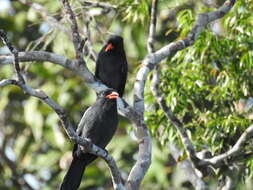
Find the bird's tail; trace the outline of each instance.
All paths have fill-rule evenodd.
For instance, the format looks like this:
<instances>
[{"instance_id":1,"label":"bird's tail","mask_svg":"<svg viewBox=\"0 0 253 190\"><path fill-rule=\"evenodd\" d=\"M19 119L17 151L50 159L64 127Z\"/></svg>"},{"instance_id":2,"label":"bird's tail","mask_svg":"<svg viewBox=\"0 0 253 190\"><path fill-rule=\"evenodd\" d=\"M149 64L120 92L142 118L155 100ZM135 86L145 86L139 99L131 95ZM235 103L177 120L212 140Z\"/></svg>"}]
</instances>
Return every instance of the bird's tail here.
<instances>
[{"instance_id":1,"label":"bird's tail","mask_svg":"<svg viewBox=\"0 0 253 190\"><path fill-rule=\"evenodd\" d=\"M62 184L61 185L60 190L77 190L80 185L81 181L86 165L86 164L82 159L74 158L73 159L71 163L70 167L65 176Z\"/></svg>"}]
</instances>

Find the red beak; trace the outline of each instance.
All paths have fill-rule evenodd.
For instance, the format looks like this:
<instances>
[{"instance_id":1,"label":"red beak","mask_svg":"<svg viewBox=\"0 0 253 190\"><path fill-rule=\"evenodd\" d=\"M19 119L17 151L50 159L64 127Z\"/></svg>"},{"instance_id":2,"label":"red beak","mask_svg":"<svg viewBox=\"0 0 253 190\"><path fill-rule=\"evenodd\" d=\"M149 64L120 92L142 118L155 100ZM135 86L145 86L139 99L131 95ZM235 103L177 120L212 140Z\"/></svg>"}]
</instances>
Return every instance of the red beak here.
<instances>
[{"instance_id":1,"label":"red beak","mask_svg":"<svg viewBox=\"0 0 253 190\"><path fill-rule=\"evenodd\" d=\"M113 43L110 43L106 46L105 51L106 52L107 52L113 49L115 47L111 44Z\"/></svg>"},{"instance_id":2,"label":"red beak","mask_svg":"<svg viewBox=\"0 0 253 190\"><path fill-rule=\"evenodd\" d=\"M106 96L106 98L111 99L117 99L119 96L120 95L116 92L112 92L112 93Z\"/></svg>"}]
</instances>

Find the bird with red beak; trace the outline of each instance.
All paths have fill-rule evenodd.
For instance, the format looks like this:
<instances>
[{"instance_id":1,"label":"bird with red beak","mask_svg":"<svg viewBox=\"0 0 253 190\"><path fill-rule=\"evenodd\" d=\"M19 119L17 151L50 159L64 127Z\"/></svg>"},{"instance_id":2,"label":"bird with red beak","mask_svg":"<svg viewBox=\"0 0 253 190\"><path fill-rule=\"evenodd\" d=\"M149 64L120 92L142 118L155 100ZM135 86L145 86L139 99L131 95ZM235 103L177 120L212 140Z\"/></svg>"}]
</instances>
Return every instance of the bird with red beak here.
<instances>
[{"instance_id":1,"label":"bird with red beak","mask_svg":"<svg viewBox=\"0 0 253 190\"><path fill-rule=\"evenodd\" d=\"M117 128L118 123L117 104L116 100L120 95L112 89L107 89L107 90L100 92L94 105L87 109L80 122L77 129L77 134L80 136L89 140L93 143L101 148L105 148L112 138ZM61 185L60 190L76 190L79 188L85 168L93 161L98 157L94 155L89 153L84 153L82 147L76 144L75 143L73 151L73 159Z\"/></svg>"},{"instance_id":2,"label":"bird with red beak","mask_svg":"<svg viewBox=\"0 0 253 190\"><path fill-rule=\"evenodd\" d=\"M122 97L124 92L127 76L128 68L126 56L124 48L123 40L122 36L112 35L108 40L99 53L96 63L96 67L95 74L96 78L106 85L110 88L112 88L118 92L120 97Z\"/></svg>"}]
</instances>

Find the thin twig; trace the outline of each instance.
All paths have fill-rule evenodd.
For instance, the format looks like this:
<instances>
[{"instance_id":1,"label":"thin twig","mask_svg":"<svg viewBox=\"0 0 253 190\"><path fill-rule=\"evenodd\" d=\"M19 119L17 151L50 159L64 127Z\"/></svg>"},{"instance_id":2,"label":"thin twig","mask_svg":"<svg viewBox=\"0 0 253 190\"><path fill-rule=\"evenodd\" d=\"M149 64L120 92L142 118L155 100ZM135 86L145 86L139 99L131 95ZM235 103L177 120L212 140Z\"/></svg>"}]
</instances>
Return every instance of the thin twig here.
<instances>
[{"instance_id":1,"label":"thin twig","mask_svg":"<svg viewBox=\"0 0 253 190\"><path fill-rule=\"evenodd\" d=\"M194 146L191 141L187 134L182 122L175 116L167 104L165 98L163 97L159 87L160 81L160 72L159 67L156 67L153 73L152 84L152 85L151 89L159 105L164 112L166 116L171 122L175 127L181 138L183 144L188 155L190 159L193 163L196 168L198 167L199 159L198 157L197 159L196 152Z\"/></svg>"},{"instance_id":2,"label":"thin twig","mask_svg":"<svg viewBox=\"0 0 253 190\"><path fill-rule=\"evenodd\" d=\"M118 6L107 3L101 2L88 1L86 0L81 2L83 6L87 7L85 6L92 7L96 7L106 9L117 9L117 7Z\"/></svg>"},{"instance_id":3,"label":"thin twig","mask_svg":"<svg viewBox=\"0 0 253 190\"><path fill-rule=\"evenodd\" d=\"M193 9L196 3L196 1L192 0L188 0L188 1L184 3L170 9L162 21L163 25L167 26L168 22L171 21L175 20L177 14L181 11L187 9Z\"/></svg>"},{"instance_id":4,"label":"thin twig","mask_svg":"<svg viewBox=\"0 0 253 190\"><path fill-rule=\"evenodd\" d=\"M23 82L21 83L25 83L25 81L22 75L21 76L21 71L20 69L18 55L19 53L17 49L13 46L12 45L9 40L8 41L7 34L2 30L0 30L0 37L2 40L6 45L12 54L13 54L14 58L13 64L14 66L18 81Z\"/></svg>"},{"instance_id":5,"label":"thin twig","mask_svg":"<svg viewBox=\"0 0 253 190\"><path fill-rule=\"evenodd\" d=\"M76 54L76 58L79 62L81 64L85 64L85 61L83 60L82 49L83 49L81 36L80 36L77 23L76 17L70 5L68 0L62 0L64 7L68 14L71 21L71 26L73 42Z\"/></svg>"},{"instance_id":6,"label":"thin twig","mask_svg":"<svg viewBox=\"0 0 253 190\"><path fill-rule=\"evenodd\" d=\"M204 161L210 163L212 165L216 165L228 158L234 156L236 156L240 151L244 144L248 138L248 137L252 135L253 129L253 125L250 125L243 133L240 137L236 143L231 149L224 153L213 157L209 159L205 159Z\"/></svg>"},{"instance_id":7,"label":"thin twig","mask_svg":"<svg viewBox=\"0 0 253 190\"><path fill-rule=\"evenodd\" d=\"M45 22L46 20L48 24L49 23L51 27L56 28L57 28L62 31L66 33L67 34L69 33L69 29L67 28L62 24L54 17L50 15L49 10L48 12L47 8L40 4L39 3L26 0L20 0L18 1L25 5L32 8L38 13L39 13Z\"/></svg>"},{"instance_id":8,"label":"thin twig","mask_svg":"<svg viewBox=\"0 0 253 190\"><path fill-rule=\"evenodd\" d=\"M149 30L149 34L147 42L147 46L148 52L149 54L154 52L154 41L156 29L157 17L157 10L158 0L152 0L151 12L150 23Z\"/></svg>"},{"instance_id":9,"label":"thin twig","mask_svg":"<svg viewBox=\"0 0 253 190\"><path fill-rule=\"evenodd\" d=\"M85 46L88 51L89 56L94 62L94 64L97 59L97 54L94 49L93 46L91 38L90 26L91 18L89 18L89 16L85 16L87 17L88 17L88 18L85 23L83 29L84 32L86 37L86 41Z\"/></svg>"}]
</instances>

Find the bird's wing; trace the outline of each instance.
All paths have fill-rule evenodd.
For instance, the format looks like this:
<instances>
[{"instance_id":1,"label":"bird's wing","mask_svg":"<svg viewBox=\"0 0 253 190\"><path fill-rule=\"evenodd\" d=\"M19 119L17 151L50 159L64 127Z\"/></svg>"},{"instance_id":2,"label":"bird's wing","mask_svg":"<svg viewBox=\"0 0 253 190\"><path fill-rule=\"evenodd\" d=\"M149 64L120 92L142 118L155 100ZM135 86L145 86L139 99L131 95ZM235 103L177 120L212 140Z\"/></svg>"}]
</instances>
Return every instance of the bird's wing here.
<instances>
[{"instance_id":1,"label":"bird's wing","mask_svg":"<svg viewBox=\"0 0 253 190\"><path fill-rule=\"evenodd\" d=\"M122 96L124 92L126 82L127 78L127 74L128 70L127 60L123 60L125 61L123 62L121 70L122 78L119 90L119 94Z\"/></svg>"},{"instance_id":2,"label":"bird's wing","mask_svg":"<svg viewBox=\"0 0 253 190\"><path fill-rule=\"evenodd\" d=\"M85 125L85 122L88 122L86 121L88 117L92 114L91 111L91 107L89 107L85 112L82 117L79 123L76 131L78 135L81 135L81 133Z\"/></svg>"},{"instance_id":3,"label":"bird's wing","mask_svg":"<svg viewBox=\"0 0 253 190\"><path fill-rule=\"evenodd\" d=\"M99 71L99 63L100 65L99 56L96 62L95 75L95 77L98 77Z\"/></svg>"},{"instance_id":4,"label":"bird's wing","mask_svg":"<svg viewBox=\"0 0 253 190\"><path fill-rule=\"evenodd\" d=\"M77 130L77 134L80 136L87 138L90 138L92 141L93 136L91 135L97 132L96 131L99 125L99 118L98 120L100 113L101 115L101 108L97 106L99 105L94 104L94 105L88 108L84 114L80 122L79 123Z\"/></svg>"},{"instance_id":5,"label":"bird's wing","mask_svg":"<svg viewBox=\"0 0 253 190\"><path fill-rule=\"evenodd\" d=\"M100 57L101 57L104 50L104 46L99 53L97 58L95 72L95 76L98 77L99 73L99 68L101 64L101 62Z\"/></svg>"}]
</instances>

